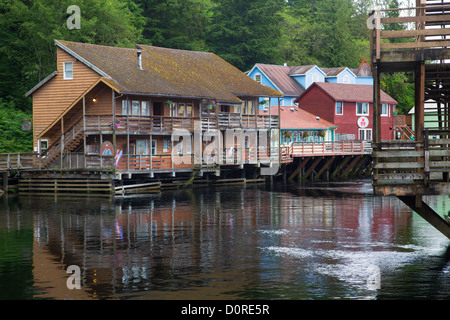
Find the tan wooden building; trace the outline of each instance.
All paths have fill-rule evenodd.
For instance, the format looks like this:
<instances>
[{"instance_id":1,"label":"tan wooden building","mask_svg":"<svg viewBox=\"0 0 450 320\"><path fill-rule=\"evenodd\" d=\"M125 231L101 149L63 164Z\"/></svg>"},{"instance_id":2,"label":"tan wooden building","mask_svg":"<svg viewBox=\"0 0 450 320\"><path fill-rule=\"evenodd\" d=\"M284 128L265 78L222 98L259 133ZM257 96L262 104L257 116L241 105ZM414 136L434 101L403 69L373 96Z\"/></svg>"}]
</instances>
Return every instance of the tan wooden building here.
<instances>
[{"instance_id":1,"label":"tan wooden building","mask_svg":"<svg viewBox=\"0 0 450 320\"><path fill-rule=\"evenodd\" d=\"M29 91L25 96L33 96L33 110L34 150L40 154L39 168L90 169L94 168L109 169L124 173L175 171L191 171L194 166L202 168L209 167L204 156L198 163L194 161L194 132L214 131L224 135L227 130L266 131L272 146L277 146L276 140L279 133L279 114L259 115L259 97L280 98L280 93L255 81L213 53L188 51L141 45L131 49L55 40L57 51L57 70ZM246 164L248 151L252 146L245 140L236 139L232 146L218 145L221 149L214 149L214 157L218 154L232 156L234 161L223 161L224 165ZM182 132L193 135L189 143L178 135L174 138L173 132ZM261 154L257 154L257 163L260 159L270 159L270 147ZM197 139L203 153L208 145L208 140L201 137ZM174 155L182 155L186 161L174 161ZM215 171L222 166L221 162L214 162Z\"/></svg>"}]
</instances>

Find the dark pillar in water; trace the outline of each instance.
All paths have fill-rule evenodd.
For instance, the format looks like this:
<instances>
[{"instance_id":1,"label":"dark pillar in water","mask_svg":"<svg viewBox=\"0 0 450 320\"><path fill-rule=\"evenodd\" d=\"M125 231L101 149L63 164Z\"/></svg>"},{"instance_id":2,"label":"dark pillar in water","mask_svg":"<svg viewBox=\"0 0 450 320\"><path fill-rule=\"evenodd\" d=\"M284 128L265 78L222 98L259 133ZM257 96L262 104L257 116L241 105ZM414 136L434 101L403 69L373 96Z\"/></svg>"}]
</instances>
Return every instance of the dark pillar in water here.
<instances>
[{"instance_id":1,"label":"dark pillar in water","mask_svg":"<svg viewBox=\"0 0 450 320\"><path fill-rule=\"evenodd\" d=\"M8 191L8 184L9 172L7 171L2 173L2 188L5 193L9 192Z\"/></svg>"}]
</instances>

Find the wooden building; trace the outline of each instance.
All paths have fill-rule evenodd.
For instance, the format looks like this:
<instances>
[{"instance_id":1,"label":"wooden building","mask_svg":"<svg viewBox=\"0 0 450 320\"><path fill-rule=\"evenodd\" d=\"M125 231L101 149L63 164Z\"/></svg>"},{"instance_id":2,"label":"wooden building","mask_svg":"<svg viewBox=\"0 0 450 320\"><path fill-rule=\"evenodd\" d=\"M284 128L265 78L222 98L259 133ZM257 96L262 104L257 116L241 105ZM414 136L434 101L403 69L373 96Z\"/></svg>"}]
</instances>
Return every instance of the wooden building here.
<instances>
[{"instance_id":1,"label":"wooden building","mask_svg":"<svg viewBox=\"0 0 450 320\"><path fill-rule=\"evenodd\" d=\"M373 86L367 85L315 82L295 100L300 109L313 113L323 119L333 123L338 127L335 133L340 137L336 140L372 140L373 124L371 120L373 113ZM381 123L381 139L386 140L392 140L394 137L393 122L393 115L397 102L383 91L381 94L382 112Z\"/></svg>"},{"instance_id":2,"label":"wooden building","mask_svg":"<svg viewBox=\"0 0 450 320\"><path fill-rule=\"evenodd\" d=\"M278 114L258 115L258 102L260 97L279 98L280 93L251 79L215 54L140 45L130 49L56 40L57 58L57 70L25 94L33 97L33 112L34 150L40 154L38 169L62 168L67 169L106 169L121 174L168 172L191 172L193 168L206 169L211 168L204 157L194 162L195 146L202 152L217 138L206 139L202 134L210 131L224 135L226 130L267 131L268 138L276 137L279 129ZM234 158L226 163L214 162L214 170L218 171L222 165L241 165L246 163L244 145L237 137L230 148ZM209 156L227 152L221 143ZM270 162L270 149L262 157ZM200 138L194 139L194 132L200 133Z\"/></svg>"}]
</instances>

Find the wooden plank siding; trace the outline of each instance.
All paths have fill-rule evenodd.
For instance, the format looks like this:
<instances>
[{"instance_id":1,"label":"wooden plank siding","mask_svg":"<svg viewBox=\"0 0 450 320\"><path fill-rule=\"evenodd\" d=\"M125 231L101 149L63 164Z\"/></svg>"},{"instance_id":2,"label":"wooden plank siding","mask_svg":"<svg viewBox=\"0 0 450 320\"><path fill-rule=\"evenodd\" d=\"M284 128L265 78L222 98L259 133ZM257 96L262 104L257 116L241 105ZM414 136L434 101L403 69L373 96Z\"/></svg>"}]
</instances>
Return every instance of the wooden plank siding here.
<instances>
[{"instance_id":1,"label":"wooden plank siding","mask_svg":"<svg viewBox=\"0 0 450 320\"><path fill-rule=\"evenodd\" d=\"M57 73L55 77L50 80L46 85L39 88L33 95L33 121L34 147L38 146L36 137L59 117L75 100L101 77L98 73L94 71L61 49L57 47ZM64 80L63 67L63 62L73 62L73 80Z\"/></svg>"}]
</instances>

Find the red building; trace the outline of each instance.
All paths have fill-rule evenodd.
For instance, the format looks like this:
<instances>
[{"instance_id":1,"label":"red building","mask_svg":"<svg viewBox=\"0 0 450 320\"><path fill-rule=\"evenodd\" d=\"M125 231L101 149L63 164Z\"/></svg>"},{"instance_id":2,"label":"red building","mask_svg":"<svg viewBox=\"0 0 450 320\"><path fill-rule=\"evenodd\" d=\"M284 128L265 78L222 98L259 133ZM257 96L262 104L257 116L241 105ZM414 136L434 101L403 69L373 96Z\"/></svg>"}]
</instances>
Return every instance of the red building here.
<instances>
[{"instance_id":1,"label":"red building","mask_svg":"<svg viewBox=\"0 0 450 320\"><path fill-rule=\"evenodd\" d=\"M315 82L295 100L299 107L304 110L314 114L334 124L339 128L335 131L340 140L347 140L351 139L362 140L372 140L373 124L373 86L369 85L343 84L337 83ZM394 137L393 122L393 114L398 102L381 90L381 140L392 140Z\"/></svg>"}]
</instances>

